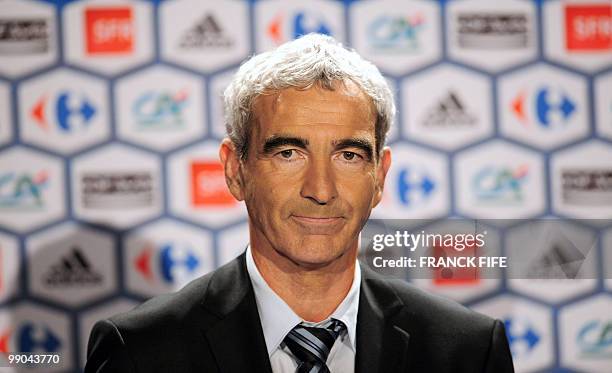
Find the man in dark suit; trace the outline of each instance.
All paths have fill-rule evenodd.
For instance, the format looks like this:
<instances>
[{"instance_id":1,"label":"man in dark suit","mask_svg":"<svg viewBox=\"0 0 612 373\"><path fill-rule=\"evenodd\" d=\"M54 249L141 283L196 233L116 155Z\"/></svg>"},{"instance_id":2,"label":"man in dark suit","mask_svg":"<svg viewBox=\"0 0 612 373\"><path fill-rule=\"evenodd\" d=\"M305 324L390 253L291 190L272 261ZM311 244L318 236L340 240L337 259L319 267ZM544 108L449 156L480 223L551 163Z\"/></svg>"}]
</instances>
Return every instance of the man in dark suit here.
<instances>
[{"instance_id":1,"label":"man in dark suit","mask_svg":"<svg viewBox=\"0 0 612 373\"><path fill-rule=\"evenodd\" d=\"M383 77L374 66L328 37L311 34L251 59L242 66L225 93L228 137L221 144L220 155L229 189L238 200L244 200L248 210L250 242L245 253L223 267L190 283L179 292L154 298L134 310L97 323L90 336L86 372L361 372L513 372L512 361L502 322L473 312L455 303L423 292L404 282L385 279L358 263L359 234L373 209L381 200L385 177L391 163L391 151L383 144L394 113L393 97Z\"/></svg>"}]
</instances>

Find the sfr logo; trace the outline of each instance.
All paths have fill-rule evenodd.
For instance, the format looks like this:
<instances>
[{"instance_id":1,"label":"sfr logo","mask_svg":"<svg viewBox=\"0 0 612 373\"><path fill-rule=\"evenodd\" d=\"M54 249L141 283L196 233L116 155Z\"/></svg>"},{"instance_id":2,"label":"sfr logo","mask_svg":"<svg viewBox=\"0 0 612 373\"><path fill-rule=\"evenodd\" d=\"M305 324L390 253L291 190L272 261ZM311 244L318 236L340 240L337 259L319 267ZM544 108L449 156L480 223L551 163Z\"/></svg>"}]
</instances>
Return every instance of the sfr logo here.
<instances>
[{"instance_id":1,"label":"sfr logo","mask_svg":"<svg viewBox=\"0 0 612 373\"><path fill-rule=\"evenodd\" d=\"M598 51L606 51L612 49L612 5L600 5L588 4L586 5L568 5L565 9L566 47L569 51L595 52Z\"/></svg>"},{"instance_id":2,"label":"sfr logo","mask_svg":"<svg viewBox=\"0 0 612 373\"><path fill-rule=\"evenodd\" d=\"M134 27L131 7L114 7L112 8L94 8L85 10L85 24L86 50L87 54L121 54L133 52L134 36Z\"/></svg>"}]
</instances>

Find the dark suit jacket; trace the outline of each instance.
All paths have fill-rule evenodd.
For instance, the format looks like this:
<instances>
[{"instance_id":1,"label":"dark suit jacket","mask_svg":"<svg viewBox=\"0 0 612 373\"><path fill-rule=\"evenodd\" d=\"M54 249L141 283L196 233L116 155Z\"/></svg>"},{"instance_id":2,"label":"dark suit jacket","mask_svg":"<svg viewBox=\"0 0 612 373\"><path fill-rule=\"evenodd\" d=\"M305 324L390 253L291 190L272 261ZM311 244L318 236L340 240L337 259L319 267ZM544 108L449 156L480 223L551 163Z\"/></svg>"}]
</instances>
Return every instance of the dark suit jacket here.
<instances>
[{"instance_id":1,"label":"dark suit jacket","mask_svg":"<svg viewBox=\"0 0 612 373\"><path fill-rule=\"evenodd\" d=\"M99 322L94 326L89 340L86 373L103 372L207 372L239 373L250 372L271 372L270 364L252 286L246 268L245 253L216 271L195 280L178 292L154 298L133 310ZM502 323L471 311L458 304L424 292L403 281L384 279L362 264L362 277L357 326L356 373L395 372L513 372L512 360Z\"/></svg>"}]
</instances>

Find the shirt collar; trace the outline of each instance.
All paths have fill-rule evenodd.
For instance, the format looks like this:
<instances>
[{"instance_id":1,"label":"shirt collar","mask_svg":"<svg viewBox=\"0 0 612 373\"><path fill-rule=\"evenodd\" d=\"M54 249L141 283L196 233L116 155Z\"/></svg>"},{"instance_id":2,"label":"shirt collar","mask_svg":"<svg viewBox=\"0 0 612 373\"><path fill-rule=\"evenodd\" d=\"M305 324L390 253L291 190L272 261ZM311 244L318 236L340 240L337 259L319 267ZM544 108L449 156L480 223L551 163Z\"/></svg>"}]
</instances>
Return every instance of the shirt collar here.
<instances>
[{"instance_id":1,"label":"shirt collar","mask_svg":"<svg viewBox=\"0 0 612 373\"><path fill-rule=\"evenodd\" d=\"M246 263L249 276L252 283L269 357L277 349L287 334L297 325L303 321L268 285L260 273L254 261L249 244L246 254ZM342 321L346 326L350 344L354 352L356 351L356 328L361 280L360 262L356 261L355 271L352 284L346 296L330 317Z\"/></svg>"}]
</instances>

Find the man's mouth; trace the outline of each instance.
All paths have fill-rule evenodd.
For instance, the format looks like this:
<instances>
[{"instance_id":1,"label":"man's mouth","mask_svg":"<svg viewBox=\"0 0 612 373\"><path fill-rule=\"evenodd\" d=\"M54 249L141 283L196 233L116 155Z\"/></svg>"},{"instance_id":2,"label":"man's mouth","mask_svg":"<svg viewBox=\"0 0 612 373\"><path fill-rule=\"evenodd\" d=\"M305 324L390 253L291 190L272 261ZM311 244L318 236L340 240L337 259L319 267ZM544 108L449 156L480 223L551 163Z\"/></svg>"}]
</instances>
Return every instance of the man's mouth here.
<instances>
[{"instance_id":1,"label":"man's mouth","mask_svg":"<svg viewBox=\"0 0 612 373\"><path fill-rule=\"evenodd\" d=\"M318 224L326 224L333 223L343 218L341 217L320 217L308 216L292 215L293 218L299 221L307 223Z\"/></svg>"},{"instance_id":2,"label":"man's mouth","mask_svg":"<svg viewBox=\"0 0 612 373\"><path fill-rule=\"evenodd\" d=\"M315 235L330 235L337 234L342 228L344 226L345 220L342 216L328 217L311 216L291 215L291 219L299 226L304 233Z\"/></svg>"}]
</instances>

